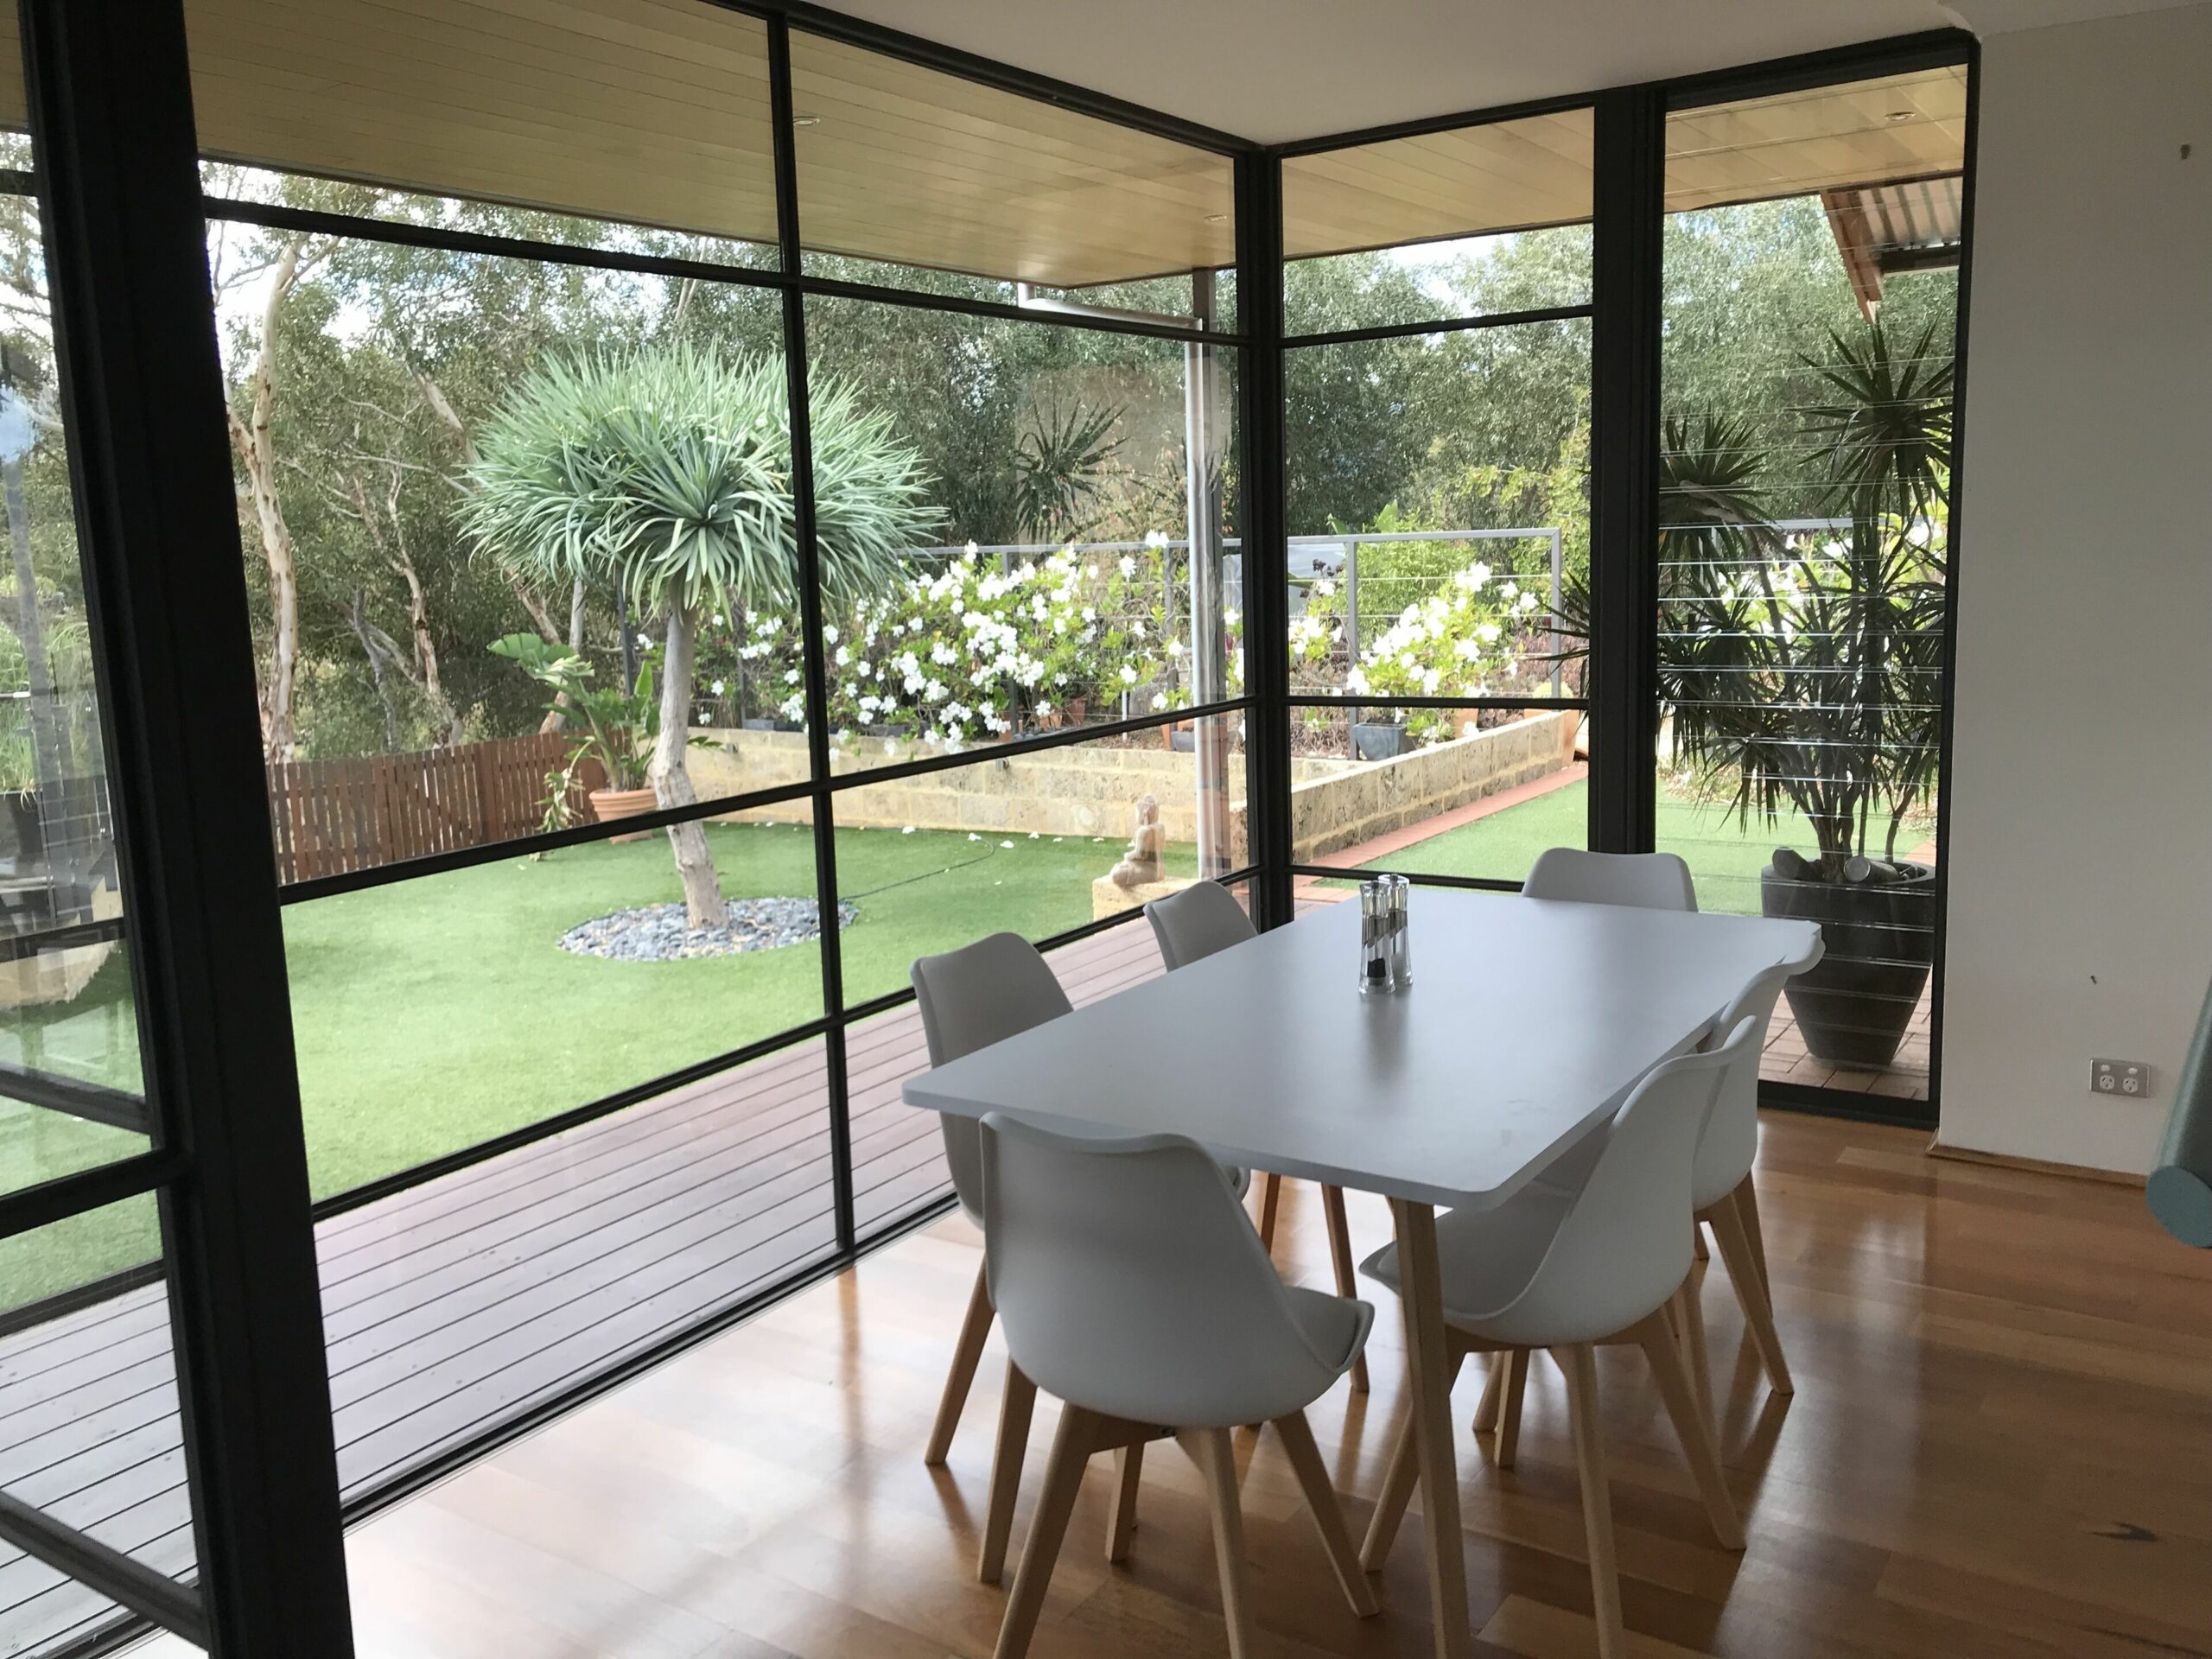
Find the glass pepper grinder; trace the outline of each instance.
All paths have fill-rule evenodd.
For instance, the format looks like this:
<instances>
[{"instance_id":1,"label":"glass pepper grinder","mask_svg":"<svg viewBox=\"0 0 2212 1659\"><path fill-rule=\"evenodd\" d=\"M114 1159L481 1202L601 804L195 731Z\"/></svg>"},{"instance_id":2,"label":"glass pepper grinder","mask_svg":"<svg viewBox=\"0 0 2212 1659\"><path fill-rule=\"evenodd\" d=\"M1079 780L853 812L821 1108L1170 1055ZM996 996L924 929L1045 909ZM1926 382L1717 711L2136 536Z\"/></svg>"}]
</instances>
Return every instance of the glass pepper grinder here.
<instances>
[{"instance_id":1,"label":"glass pepper grinder","mask_svg":"<svg viewBox=\"0 0 2212 1659\"><path fill-rule=\"evenodd\" d=\"M1363 882L1360 890L1362 953L1359 987L1363 994L1396 993L1410 984L1409 939L1408 935L1409 882L1403 876L1384 875Z\"/></svg>"}]
</instances>

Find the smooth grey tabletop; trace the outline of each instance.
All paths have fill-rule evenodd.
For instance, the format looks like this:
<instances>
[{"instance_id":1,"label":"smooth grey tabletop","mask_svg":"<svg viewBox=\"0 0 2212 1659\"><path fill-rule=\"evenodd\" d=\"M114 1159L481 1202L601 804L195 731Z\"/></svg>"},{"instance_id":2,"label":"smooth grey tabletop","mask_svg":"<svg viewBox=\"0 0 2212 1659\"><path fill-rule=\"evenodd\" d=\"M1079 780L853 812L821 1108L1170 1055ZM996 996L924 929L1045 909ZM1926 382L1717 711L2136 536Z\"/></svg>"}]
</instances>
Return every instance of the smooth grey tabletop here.
<instances>
[{"instance_id":1,"label":"smooth grey tabletop","mask_svg":"<svg viewBox=\"0 0 2212 1659\"><path fill-rule=\"evenodd\" d=\"M1193 1137L1224 1162L1439 1205L1481 1208L1503 1201L1577 1137L1616 1109L1646 1069L1694 1044L1732 996L1759 971L1787 961L1810 966L1821 955L1818 927L1808 922L1675 912L1416 887L1410 909L1413 984L1397 995L1363 996L1357 988L1358 905L1339 904L911 1079L903 1094L916 1107L971 1116L1003 1109L1048 1126L1057 1122L1131 1134L1172 1132Z\"/></svg>"}]
</instances>

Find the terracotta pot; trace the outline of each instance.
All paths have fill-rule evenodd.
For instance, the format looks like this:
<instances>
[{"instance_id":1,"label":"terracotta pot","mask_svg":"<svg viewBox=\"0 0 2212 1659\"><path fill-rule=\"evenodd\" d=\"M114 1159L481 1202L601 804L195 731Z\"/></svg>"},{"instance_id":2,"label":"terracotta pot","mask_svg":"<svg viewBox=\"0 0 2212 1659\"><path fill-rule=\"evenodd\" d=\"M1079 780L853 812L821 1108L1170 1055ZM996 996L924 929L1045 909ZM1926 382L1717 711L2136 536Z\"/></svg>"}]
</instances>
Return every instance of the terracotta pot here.
<instances>
[{"instance_id":1,"label":"terracotta pot","mask_svg":"<svg viewBox=\"0 0 2212 1659\"><path fill-rule=\"evenodd\" d=\"M608 823L657 810L656 791L650 787L625 790L603 789L590 791L588 798L597 822ZM648 839L654 832L650 829L610 837L614 843L631 842Z\"/></svg>"}]
</instances>

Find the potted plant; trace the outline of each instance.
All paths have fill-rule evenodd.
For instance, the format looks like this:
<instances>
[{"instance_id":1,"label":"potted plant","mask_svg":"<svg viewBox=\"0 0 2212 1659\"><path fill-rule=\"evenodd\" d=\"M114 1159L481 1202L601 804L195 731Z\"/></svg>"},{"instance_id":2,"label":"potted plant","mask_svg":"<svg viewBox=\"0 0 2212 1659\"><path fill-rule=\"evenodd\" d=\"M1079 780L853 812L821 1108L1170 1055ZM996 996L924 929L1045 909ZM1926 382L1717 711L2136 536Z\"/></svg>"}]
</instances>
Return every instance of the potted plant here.
<instances>
[{"instance_id":1,"label":"potted plant","mask_svg":"<svg viewBox=\"0 0 2212 1659\"><path fill-rule=\"evenodd\" d=\"M654 810L657 797L647 771L659 728L660 703L655 690L653 652L643 658L636 686L628 693L593 684L594 666L577 652L530 632L515 632L493 642L490 652L513 662L555 694L548 707L580 723L573 728L574 741L564 769L549 775L546 808L549 827L565 819L569 793L581 771L594 762L605 782L587 793L596 820L610 823ZM650 830L612 837L620 842L645 839Z\"/></svg>"},{"instance_id":2,"label":"potted plant","mask_svg":"<svg viewBox=\"0 0 2212 1659\"><path fill-rule=\"evenodd\" d=\"M1788 805L1810 823L1814 846L1779 849L1761 877L1764 913L1820 922L1827 952L1815 970L1791 981L1786 993L1809 1052L1835 1064L1879 1069L1893 1058L1931 969L1936 918L1934 870L1897 857L1900 830L1929 802L1938 763L1953 371L1931 328L1901 350L1872 324L1854 338L1833 335L1827 353L1806 361L1825 397L1798 410L1825 528L1788 533L1764 518L1766 457L1744 422L1668 423L1661 479L1662 696L1671 714L1675 757L1706 782L1732 790L1732 811L1745 823L1756 810L1772 824Z\"/></svg>"}]
</instances>

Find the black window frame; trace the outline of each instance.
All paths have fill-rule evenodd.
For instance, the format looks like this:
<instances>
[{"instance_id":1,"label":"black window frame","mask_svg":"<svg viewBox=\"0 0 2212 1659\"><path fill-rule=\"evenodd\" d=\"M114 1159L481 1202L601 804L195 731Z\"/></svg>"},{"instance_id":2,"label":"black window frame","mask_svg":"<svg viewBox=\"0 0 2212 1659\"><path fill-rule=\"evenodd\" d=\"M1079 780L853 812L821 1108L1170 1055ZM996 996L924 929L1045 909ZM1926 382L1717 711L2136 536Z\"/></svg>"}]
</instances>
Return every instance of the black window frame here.
<instances>
[{"instance_id":1,"label":"black window frame","mask_svg":"<svg viewBox=\"0 0 2212 1659\"><path fill-rule=\"evenodd\" d=\"M849 1027L912 1001L910 989L846 1004L835 930L824 933L819 1017L365 1186L311 1205L291 1044L280 906L734 810L804 800L813 808L817 899L835 902L835 802L844 791L1216 715L1245 719L1250 864L1218 879L1247 887L1262 927L1292 919L1294 877L1345 872L1291 859L1288 720L1294 709L1375 701L1293 693L1287 664L1283 383L1287 351L1354 340L1586 317L1592 326L1592 676L1582 698L1388 699L1394 706L1581 709L1592 729L1591 847L1642 851L1653 844L1659 260L1665 114L1673 109L1943 64L1968 69L1954 476L1963 472L1980 54L1972 35L1948 29L1732 69L1267 146L805 3L696 0L764 21L768 37L779 264L770 270L490 236L207 197L200 188L181 0L20 0L37 175L49 251L95 651L109 711L153 1146L144 1154L0 1197L0 1236L143 1193L157 1196L198 1538L200 1583L184 1588L3 1497L0 1535L118 1599L132 1615L62 1651L78 1659L166 1624L233 1659L352 1652L340 1526L949 1210L949 1192L862 1233L855 1229L844 1039ZM238 563L204 245L208 219L755 287L779 294L790 387L802 572L814 565L804 302L811 295L1186 341L1235 353L1247 630L1244 693L1235 698L847 773L829 765L828 676L815 583L804 582L804 682L811 769L806 782L277 887L268 843L243 578ZM405 1483L340 1504L311 1230L319 1220L791 1046L816 1039L828 1056L837 1247L830 1257L496 1427ZM1049 316L1011 304L807 275L803 268L789 49L793 31L819 35L1223 155L1234 168L1238 327L1211 333L1122 318ZM1287 336L1282 322L1282 163L1287 157L1571 108L1595 111L1593 291L1587 305ZM1938 791L1948 796L1961 515L1954 507ZM1940 1079L1948 813L1939 818L1933 1062ZM1765 1084L1762 1103L1872 1116L1862 1099ZM1132 912L1039 940L1048 950L1135 920ZM1422 884L1513 890L1516 883L1414 874ZM205 422L145 420L143 403L203 411Z\"/></svg>"}]
</instances>

